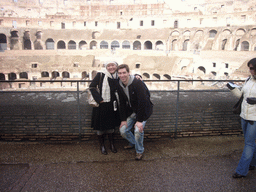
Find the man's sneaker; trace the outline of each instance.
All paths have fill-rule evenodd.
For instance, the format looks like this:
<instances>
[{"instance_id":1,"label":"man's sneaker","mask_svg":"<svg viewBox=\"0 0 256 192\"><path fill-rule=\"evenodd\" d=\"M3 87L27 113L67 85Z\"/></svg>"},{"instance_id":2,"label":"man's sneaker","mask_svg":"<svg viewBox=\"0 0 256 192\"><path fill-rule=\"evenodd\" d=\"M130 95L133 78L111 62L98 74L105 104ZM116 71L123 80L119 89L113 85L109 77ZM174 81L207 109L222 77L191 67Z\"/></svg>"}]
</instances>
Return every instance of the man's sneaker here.
<instances>
[{"instance_id":1,"label":"man's sneaker","mask_svg":"<svg viewBox=\"0 0 256 192\"><path fill-rule=\"evenodd\" d=\"M136 153L135 161L136 160L142 160L143 156L143 154L141 153Z\"/></svg>"},{"instance_id":2,"label":"man's sneaker","mask_svg":"<svg viewBox=\"0 0 256 192\"><path fill-rule=\"evenodd\" d=\"M133 146L129 145L126 146L124 146L124 149L131 149L135 148L134 144Z\"/></svg>"}]
</instances>

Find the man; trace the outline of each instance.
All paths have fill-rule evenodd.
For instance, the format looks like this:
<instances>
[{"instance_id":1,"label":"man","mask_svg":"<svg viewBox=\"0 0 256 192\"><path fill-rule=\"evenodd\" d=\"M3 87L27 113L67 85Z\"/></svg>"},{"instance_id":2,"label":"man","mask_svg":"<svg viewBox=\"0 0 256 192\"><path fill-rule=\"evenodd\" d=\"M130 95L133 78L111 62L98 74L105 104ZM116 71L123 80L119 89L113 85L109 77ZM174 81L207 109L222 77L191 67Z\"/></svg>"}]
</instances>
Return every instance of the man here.
<instances>
[{"instance_id":1,"label":"man","mask_svg":"<svg viewBox=\"0 0 256 192\"><path fill-rule=\"evenodd\" d=\"M129 145L124 147L126 149L131 149L135 147L136 153L135 160L141 160L143 156L144 149L143 145L144 133L144 129L147 119L151 116L153 109L153 105L150 99L150 95L149 91L144 82L136 78L130 74L129 68L127 64L123 64L117 67L117 73L118 71L120 90L119 88L120 102L120 119L121 117L120 132L121 136L129 141ZM135 129L133 134L131 131L133 124Z\"/></svg>"}]
</instances>

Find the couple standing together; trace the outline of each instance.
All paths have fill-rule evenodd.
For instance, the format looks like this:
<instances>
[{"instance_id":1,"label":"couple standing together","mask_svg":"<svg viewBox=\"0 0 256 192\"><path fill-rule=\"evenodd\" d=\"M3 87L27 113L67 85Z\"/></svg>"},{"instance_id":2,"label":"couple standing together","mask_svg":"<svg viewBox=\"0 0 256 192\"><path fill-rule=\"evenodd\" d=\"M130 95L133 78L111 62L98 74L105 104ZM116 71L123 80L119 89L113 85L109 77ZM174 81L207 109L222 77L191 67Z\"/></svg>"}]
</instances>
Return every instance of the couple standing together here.
<instances>
[{"instance_id":1,"label":"couple standing together","mask_svg":"<svg viewBox=\"0 0 256 192\"><path fill-rule=\"evenodd\" d=\"M92 117L92 122L91 127L98 132L97 133L100 144L100 149L103 155L107 155L107 151L104 143L105 135L108 135L108 139L110 144L110 148L113 153L116 153L117 151L114 145L113 133L116 126L119 126L121 136L126 139L129 143L124 149L130 149L135 148L136 152L135 160L142 160L144 149L143 143L144 135L144 128L147 120L153 112L153 105L150 99L149 91L144 82L130 74L129 66L125 64L118 66L117 62L111 61L105 64L106 69L101 73L97 73L97 74L90 85L90 88L99 87L100 93L97 92L96 89L90 89L93 96L96 102L99 103L99 107L93 108ZM134 134L131 132L134 127Z\"/></svg>"}]
</instances>

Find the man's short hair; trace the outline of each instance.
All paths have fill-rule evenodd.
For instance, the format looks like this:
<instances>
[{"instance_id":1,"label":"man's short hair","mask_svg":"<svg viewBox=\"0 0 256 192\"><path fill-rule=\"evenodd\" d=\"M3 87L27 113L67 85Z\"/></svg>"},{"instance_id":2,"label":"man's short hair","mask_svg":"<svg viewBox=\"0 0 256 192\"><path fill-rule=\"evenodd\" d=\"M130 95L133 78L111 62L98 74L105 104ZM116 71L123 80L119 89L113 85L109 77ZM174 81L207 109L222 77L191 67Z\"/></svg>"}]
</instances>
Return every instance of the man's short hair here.
<instances>
[{"instance_id":1,"label":"man's short hair","mask_svg":"<svg viewBox=\"0 0 256 192\"><path fill-rule=\"evenodd\" d=\"M120 69L124 69L125 68L128 73L130 72L129 67L127 64L122 64L117 67L117 71Z\"/></svg>"}]
</instances>

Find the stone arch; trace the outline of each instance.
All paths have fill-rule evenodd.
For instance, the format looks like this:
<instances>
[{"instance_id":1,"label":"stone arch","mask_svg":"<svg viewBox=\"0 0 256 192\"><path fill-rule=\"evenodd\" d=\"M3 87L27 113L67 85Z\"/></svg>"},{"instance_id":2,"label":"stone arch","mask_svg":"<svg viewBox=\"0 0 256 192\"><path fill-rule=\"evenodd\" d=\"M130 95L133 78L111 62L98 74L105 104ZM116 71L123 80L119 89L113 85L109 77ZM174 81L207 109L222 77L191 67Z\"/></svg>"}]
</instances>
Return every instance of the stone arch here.
<instances>
[{"instance_id":1,"label":"stone arch","mask_svg":"<svg viewBox=\"0 0 256 192\"><path fill-rule=\"evenodd\" d=\"M42 79L44 77L49 77L49 73L47 71L43 71L42 73L41 71L41 75Z\"/></svg>"},{"instance_id":2,"label":"stone arch","mask_svg":"<svg viewBox=\"0 0 256 192\"><path fill-rule=\"evenodd\" d=\"M116 40L115 40L111 42L111 49L115 49L120 48L120 45L118 41Z\"/></svg>"},{"instance_id":3,"label":"stone arch","mask_svg":"<svg viewBox=\"0 0 256 192\"><path fill-rule=\"evenodd\" d=\"M175 37L180 35L180 32L176 30L175 30L171 32L170 36Z\"/></svg>"},{"instance_id":4,"label":"stone arch","mask_svg":"<svg viewBox=\"0 0 256 192\"><path fill-rule=\"evenodd\" d=\"M24 45L23 49L26 50L31 50L32 48L31 40L29 39L25 39L23 43L23 47Z\"/></svg>"},{"instance_id":5,"label":"stone arch","mask_svg":"<svg viewBox=\"0 0 256 192\"><path fill-rule=\"evenodd\" d=\"M136 63L135 66L135 68L139 69L141 66L141 64L140 63Z\"/></svg>"},{"instance_id":6,"label":"stone arch","mask_svg":"<svg viewBox=\"0 0 256 192\"><path fill-rule=\"evenodd\" d=\"M221 46L221 50L225 50L226 45L227 41L227 39L223 39L222 42Z\"/></svg>"},{"instance_id":7,"label":"stone arch","mask_svg":"<svg viewBox=\"0 0 256 192\"><path fill-rule=\"evenodd\" d=\"M52 38L48 38L46 41L45 46L46 44L46 50L54 50L54 40Z\"/></svg>"},{"instance_id":8,"label":"stone arch","mask_svg":"<svg viewBox=\"0 0 256 192\"><path fill-rule=\"evenodd\" d=\"M0 80L5 80L5 75L2 73L0 73Z\"/></svg>"},{"instance_id":9,"label":"stone arch","mask_svg":"<svg viewBox=\"0 0 256 192\"><path fill-rule=\"evenodd\" d=\"M43 42L40 40L36 40L34 43L34 49L37 50L43 50Z\"/></svg>"},{"instance_id":10,"label":"stone arch","mask_svg":"<svg viewBox=\"0 0 256 192\"><path fill-rule=\"evenodd\" d=\"M217 31L213 29L209 31L209 38L215 38L215 37L217 33Z\"/></svg>"},{"instance_id":11,"label":"stone arch","mask_svg":"<svg viewBox=\"0 0 256 192\"><path fill-rule=\"evenodd\" d=\"M143 79L150 79L150 75L147 73L143 73Z\"/></svg>"},{"instance_id":12,"label":"stone arch","mask_svg":"<svg viewBox=\"0 0 256 192\"><path fill-rule=\"evenodd\" d=\"M256 36L256 28L252 28L254 29L251 29L250 34L252 36Z\"/></svg>"},{"instance_id":13,"label":"stone arch","mask_svg":"<svg viewBox=\"0 0 256 192\"><path fill-rule=\"evenodd\" d=\"M189 39L187 39L183 42L183 46L182 50L184 51L188 51L189 41Z\"/></svg>"},{"instance_id":14,"label":"stone arch","mask_svg":"<svg viewBox=\"0 0 256 192\"><path fill-rule=\"evenodd\" d=\"M87 49L87 42L85 41L80 41L79 44L79 48L80 50L84 50Z\"/></svg>"},{"instance_id":15,"label":"stone arch","mask_svg":"<svg viewBox=\"0 0 256 192\"><path fill-rule=\"evenodd\" d=\"M21 72L19 75L20 79L23 78L24 79L28 79L28 75L27 72Z\"/></svg>"},{"instance_id":16,"label":"stone arch","mask_svg":"<svg viewBox=\"0 0 256 192\"><path fill-rule=\"evenodd\" d=\"M76 49L76 42L72 40L71 39L68 43L68 49Z\"/></svg>"},{"instance_id":17,"label":"stone arch","mask_svg":"<svg viewBox=\"0 0 256 192\"><path fill-rule=\"evenodd\" d=\"M10 49L13 50L19 50L20 49L19 44L19 35L17 30L13 30L9 33L11 33L10 45Z\"/></svg>"},{"instance_id":18,"label":"stone arch","mask_svg":"<svg viewBox=\"0 0 256 192\"><path fill-rule=\"evenodd\" d=\"M139 41L135 41L133 44L133 50L141 50L141 42Z\"/></svg>"},{"instance_id":19,"label":"stone arch","mask_svg":"<svg viewBox=\"0 0 256 192\"><path fill-rule=\"evenodd\" d=\"M97 47L97 42L93 40L93 41L90 42L90 49L96 49Z\"/></svg>"},{"instance_id":20,"label":"stone arch","mask_svg":"<svg viewBox=\"0 0 256 192\"><path fill-rule=\"evenodd\" d=\"M171 44L171 50L174 51L178 51L178 43L177 39L174 39Z\"/></svg>"},{"instance_id":21,"label":"stone arch","mask_svg":"<svg viewBox=\"0 0 256 192\"><path fill-rule=\"evenodd\" d=\"M89 74L85 71L83 71L82 74L82 79L85 80L89 78Z\"/></svg>"},{"instance_id":22,"label":"stone arch","mask_svg":"<svg viewBox=\"0 0 256 192\"><path fill-rule=\"evenodd\" d=\"M163 42L159 40L159 41L156 42L155 47L156 50L160 50L163 51L164 49L164 43Z\"/></svg>"},{"instance_id":23,"label":"stone arch","mask_svg":"<svg viewBox=\"0 0 256 192\"><path fill-rule=\"evenodd\" d=\"M184 30L183 36L188 37L190 37L190 33L192 33L188 30L186 30L185 32Z\"/></svg>"},{"instance_id":24,"label":"stone arch","mask_svg":"<svg viewBox=\"0 0 256 192\"><path fill-rule=\"evenodd\" d=\"M65 71L63 72L62 73L62 78L65 79L70 78L70 73L66 71Z\"/></svg>"},{"instance_id":25,"label":"stone arch","mask_svg":"<svg viewBox=\"0 0 256 192\"><path fill-rule=\"evenodd\" d=\"M152 42L150 41L146 41L144 44L144 50L152 50Z\"/></svg>"},{"instance_id":26,"label":"stone arch","mask_svg":"<svg viewBox=\"0 0 256 192\"><path fill-rule=\"evenodd\" d=\"M106 41L101 41L100 44L100 49L108 49L108 42Z\"/></svg>"},{"instance_id":27,"label":"stone arch","mask_svg":"<svg viewBox=\"0 0 256 192\"><path fill-rule=\"evenodd\" d=\"M249 42L247 41L243 41L241 44L241 51L249 51Z\"/></svg>"},{"instance_id":28,"label":"stone arch","mask_svg":"<svg viewBox=\"0 0 256 192\"><path fill-rule=\"evenodd\" d=\"M204 73L205 75L206 71L205 67L201 66L197 68L199 69L198 70Z\"/></svg>"},{"instance_id":29,"label":"stone arch","mask_svg":"<svg viewBox=\"0 0 256 192\"><path fill-rule=\"evenodd\" d=\"M167 74L164 74L163 77L168 80L171 80L171 76Z\"/></svg>"},{"instance_id":30,"label":"stone arch","mask_svg":"<svg viewBox=\"0 0 256 192\"><path fill-rule=\"evenodd\" d=\"M60 76L59 72L57 71L53 71L52 74L52 79L55 79Z\"/></svg>"},{"instance_id":31,"label":"stone arch","mask_svg":"<svg viewBox=\"0 0 256 192\"><path fill-rule=\"evenodd\" d=\"M160 79L160 75L156 73L153 74L153 79L161 80Z\"/></svg>"},{"instance_id":32,"label":"stone arch","mask_svg":"<svg viewBox=\"0 0 256 192\"><path fill-rule=\"evenodd\" d=\"M235 34L238 36L242 36L246 33L245 29L240 28L238 29L237 30Z\"/></svg>"},{"instance_id":33,"label":"stone arch","mask_svg":"<svg viewBox=\"0 0 256 192\"><path fill-rule=\"evenodd\" d=\"M1 33L0 36L0 52L2 52L6 50L7 50L7 40L6 35Z\"/></svg>"},{"instance_id":34,"label":"stone arch","mask_svg":"<svg viewBox=\"0 0 256 192\"><path fill-rule=\"evenodd\" d=\"M129 41L126 40L122 42L122 49L131 49L131 45Z\"/></svg>"},{"instance_id":35,"label":"stone arch","mask_svg":"<svg viewBox=\"0 0 256 192\"><path fill-rule=\"evenodd\" d=\"M17 79L17 77L15 73L12 72L8 74L8 80L12 81Z\"/></svg>"},{"instance_id":36,"label":"stone arch","mask_svg":"<svg viewBox=\"0 0 256 192\"><path fill-rule=\"evenodd\" d=\"M58 41L57 45L57 49L66 49L66 45L64 41L63 40L59 40L61 41Z\"/></svg>"},{"instance_id":37,"label":"stone arch","mask_svg":"<svg viewBox=\"0 0 256 192\"><path fill-rule=\"evenodd\" d=\"M236 42L235 46L234 51L237 51L240 43L240 39L237 39Z\"/></svg>"}]
</instances>

